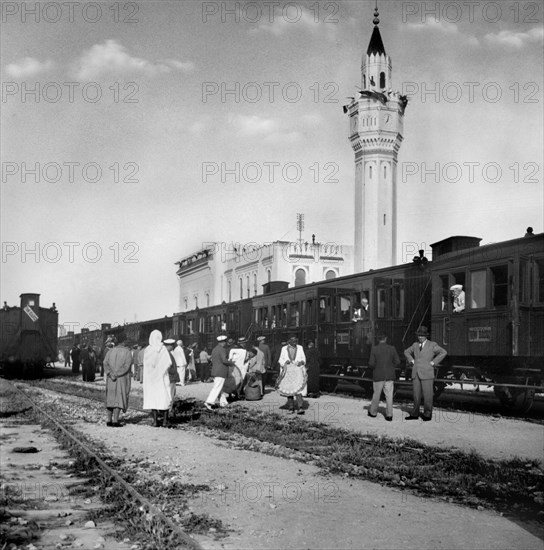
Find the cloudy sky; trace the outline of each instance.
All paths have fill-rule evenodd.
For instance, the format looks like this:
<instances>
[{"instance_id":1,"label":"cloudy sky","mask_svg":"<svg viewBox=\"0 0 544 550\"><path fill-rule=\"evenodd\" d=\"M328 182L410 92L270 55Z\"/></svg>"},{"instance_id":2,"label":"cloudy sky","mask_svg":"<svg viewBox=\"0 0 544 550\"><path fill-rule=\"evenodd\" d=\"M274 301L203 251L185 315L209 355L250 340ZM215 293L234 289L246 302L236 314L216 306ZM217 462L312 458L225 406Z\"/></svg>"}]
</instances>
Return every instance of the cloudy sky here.
<instances>
[{"instance_id":1,"label":"cloudy sky","mask_svg":"<svg viewBox=\"0 0 544 550\"><path fill-rule=\"evenodd\" d=\"M315 2L193 2L185 0L107 3L3 2L1 26L2 299L15 306L21 292L41 292L43 305L57 304L61 322L78 325L150 319L178 311L176 261L211 241L249 243L296 238L296 212L305 213L305 236L322 242L353 243L353 155L348 138L349 123L341 108L360 86L360 63L371 36L374 1ZM437 13L425 13L425 2L380 2L380 28L386 51L392 58L394 88L409 95L403 143L399 155L398 261L409 261L415 249L456 234L479 236L486 243L522 236L528 224L543 232L542 139L543 4L537 2L427 2L426 7L440 7Z\"/></svg>"}]
</instances>

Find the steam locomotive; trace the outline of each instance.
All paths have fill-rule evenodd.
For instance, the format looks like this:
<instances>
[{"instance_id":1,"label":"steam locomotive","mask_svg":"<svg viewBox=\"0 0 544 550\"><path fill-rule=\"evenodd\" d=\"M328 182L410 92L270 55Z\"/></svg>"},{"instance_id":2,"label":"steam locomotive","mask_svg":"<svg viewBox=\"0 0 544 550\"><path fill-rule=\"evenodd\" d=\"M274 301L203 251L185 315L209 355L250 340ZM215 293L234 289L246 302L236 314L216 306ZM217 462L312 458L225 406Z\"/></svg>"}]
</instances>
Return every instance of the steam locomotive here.
<instances>
[{"instance_id":1,"label":"steam locomotive","mask_svg":"<svg viewBox=\"0 0 544 550\"><path fill-rule=\"evenodd\" d=\"M40 294L26 293L20 295L20 306L9 307L5 301L0 313L0 368L5 377L20 377L27 378L40 377L45 366L49 363L54 363L57 357L58 312L54 303L51 308L44 308L40 306Z\"/></svg>"}]
</instances>

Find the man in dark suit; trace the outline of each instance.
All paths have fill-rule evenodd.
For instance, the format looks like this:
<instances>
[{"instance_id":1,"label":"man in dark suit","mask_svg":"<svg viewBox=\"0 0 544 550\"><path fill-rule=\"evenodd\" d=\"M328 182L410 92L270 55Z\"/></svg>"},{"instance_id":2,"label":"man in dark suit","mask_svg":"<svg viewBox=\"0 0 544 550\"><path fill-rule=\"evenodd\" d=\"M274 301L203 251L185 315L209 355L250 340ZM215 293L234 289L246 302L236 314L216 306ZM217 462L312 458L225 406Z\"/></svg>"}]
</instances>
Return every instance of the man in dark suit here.
<instances>
[{"instance_id":1,"label":"man in dark suit","mask_svg":"<svg viewBox=\"0 0 544 550\"><path fill-rule=\"evenodd\" d=\"M407 360L412 366L413 395L414 405L411 414L405 418L408 420L419 419L421 398L423 396L424 413L422 419L425 421L430 421L432 417L434 368L446 357L447 352L436 343L427 339L429 334L426 326L420 326L416 333L418 340L413 345L406 349L404 353Z\"/></svg>"},{"instance_id":2,"label":"man in dark suit","mask_svg":"<svg viewBox=\"0 0 544 550\"><path fill-rule=\"evenodd\" d=\"M400 360L396 350L393 346L387 344L387 337L384 333L377 334L378 345L372 347L369 360L369 365L373 370L373 397L368 412L368 416L372 417L376 417L380 398L383 390L386 400L386 420L392 422L393 406L394 381L396 377L395 367L400 364Z\"/></svg>"}]
</instances>

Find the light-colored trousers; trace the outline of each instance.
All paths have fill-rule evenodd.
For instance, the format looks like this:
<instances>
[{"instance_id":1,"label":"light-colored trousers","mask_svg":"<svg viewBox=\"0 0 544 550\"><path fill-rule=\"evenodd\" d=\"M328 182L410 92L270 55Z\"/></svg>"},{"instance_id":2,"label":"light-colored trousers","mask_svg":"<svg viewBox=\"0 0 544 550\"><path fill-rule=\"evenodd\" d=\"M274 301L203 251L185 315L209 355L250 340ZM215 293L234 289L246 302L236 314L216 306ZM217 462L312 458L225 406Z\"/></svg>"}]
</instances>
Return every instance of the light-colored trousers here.
<instances>
[{"instance_id":1,"label":"light-colored trousers","mask_svg":"<svg viewBox=\"0 0 544 550\"><path fill-rule=\"evenodd\" d=\"M228 406L227 397L228 393L222 392L222 389L226 378L219 377L214 377L213 386L206 400L207 404L214 405L219 397L220 401L220 406Z\"/></svg>"},{"instance_id":2,"label":"light-colored trousers","mask_svg":"<svg viewBox=\"0 0 544 550\"><path fill-rule=\"evenodd\" d=\"M385 394L386 402L386 416L390 418L393 414L393 403L394 383L391 379L386 381L373 381L373 395L369 411L371 415L376 415L382 392Z\"/></svg>"},{"instance_id":3,"label":"light-colored trousers","mask_svg":"<svg viewBox=\"0 0 544 550\"><path fill-rule=\"evenodd\" d=\"M183 367L177 366L177 369L180 379L179 385L183 386L185 385L186 367L186 366Z\"/></svg>"}]
</instances>

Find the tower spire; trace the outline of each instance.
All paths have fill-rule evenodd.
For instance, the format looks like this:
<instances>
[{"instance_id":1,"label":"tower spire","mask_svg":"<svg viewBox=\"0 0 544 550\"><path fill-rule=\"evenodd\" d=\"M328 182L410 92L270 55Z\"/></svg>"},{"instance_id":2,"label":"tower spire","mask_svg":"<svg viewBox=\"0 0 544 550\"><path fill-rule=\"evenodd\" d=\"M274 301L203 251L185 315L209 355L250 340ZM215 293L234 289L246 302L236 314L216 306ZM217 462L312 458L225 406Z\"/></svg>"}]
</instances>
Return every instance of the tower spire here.
<instances>
[{"instance_id":1,"label":"tower spire","mask_svg":"<svg viewBox=\"0 0 544 550\"><path fill-rule=\"evenodd\" d=\"M367 56L374 54L375 55L386 54L385 50L378 26L380 21L379 16L377 1L376 1L373 22L374 26L369 45L367 51Z\"/></svg>"},{"instance_id":2,"label":"tower spire","mask_svg":"<svg viewBox=\"0 0 544 550\"><path fill-rule=\"evenodd\" d=\"M378 5L377 0L376 0L374 16L374 18L373 22L376 27L379 23L380 22L379 19Z\"/></svg>"}]
</instances>

